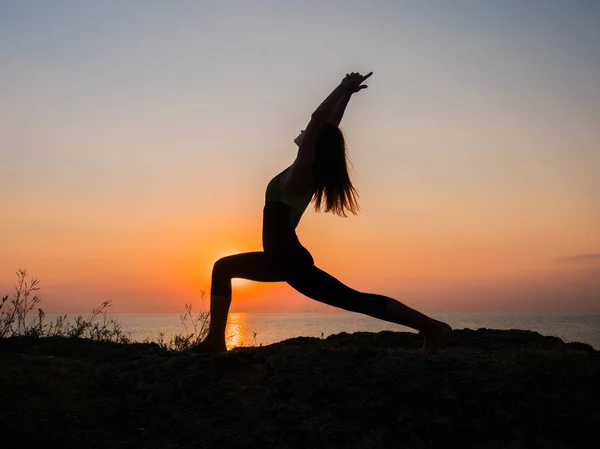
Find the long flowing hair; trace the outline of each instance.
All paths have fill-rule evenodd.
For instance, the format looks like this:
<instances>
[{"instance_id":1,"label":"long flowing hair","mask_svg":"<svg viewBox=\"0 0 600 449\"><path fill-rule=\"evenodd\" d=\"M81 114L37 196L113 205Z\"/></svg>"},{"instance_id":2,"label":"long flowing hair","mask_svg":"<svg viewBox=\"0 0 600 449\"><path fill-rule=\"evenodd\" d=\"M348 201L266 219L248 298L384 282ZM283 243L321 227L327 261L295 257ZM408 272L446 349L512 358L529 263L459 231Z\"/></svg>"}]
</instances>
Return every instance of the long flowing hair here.
<instances>
[{"instance_id":1,"label":"long flowing hair","mask_svg":"<svg viewBox=\"0 0 600 449\"><path fill-rule=\"evenodd\" d=\"M315 202L314 209L318 211L331 212L339 216L346 217L345 208L355 215L359 212L358 197L358 192L352 184L348 170L349 161L344 137L340 129L336 125L325 123L315 143L314 181L315 191L313 198Z\"/></svg>"}]
</instances>

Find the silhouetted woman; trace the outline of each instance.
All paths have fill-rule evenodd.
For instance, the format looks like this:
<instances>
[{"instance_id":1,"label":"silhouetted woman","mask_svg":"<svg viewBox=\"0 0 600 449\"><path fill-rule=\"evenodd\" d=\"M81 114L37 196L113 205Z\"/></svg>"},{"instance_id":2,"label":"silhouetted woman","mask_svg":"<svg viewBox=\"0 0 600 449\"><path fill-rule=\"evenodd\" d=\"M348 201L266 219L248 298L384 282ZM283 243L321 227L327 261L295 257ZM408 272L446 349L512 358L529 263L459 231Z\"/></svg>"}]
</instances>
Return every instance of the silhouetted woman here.
<instances>
[{"instance_id":1,"label":"silhouetted woman","mask_svg":"<svg viewBox=\"0 0 600 449\"><path fill-rule=\"evenodd\" d=\"M210 329L205 340L189 349L193 352L213 352L226 351L225 329L232 296L231 279L238 278L263 282L286 282L299 292L315 300L350 311L362 313L380 319L416 329L425 337L424 350L434 352L440 341L451 329L449 325L431 318L391 298L381 295L356 291L315 266L314 261L308 250L301 245L295 231L300 219L310 202L314 200L315 211L322 210L346 217L345 208L354 214L358 212L357 193L349 178L345 142L342 133L338 127L351 95L367 87L363 82L371 76L372 72L365 76L355 73L347 74L343 80L313 113L307 127L294 141L299 147L296 158L292 165L274 177L267 186L263 218L262 238L264 251L245 253L223 257L213 265L210 306Z\"/></svg>"}]
</instances>

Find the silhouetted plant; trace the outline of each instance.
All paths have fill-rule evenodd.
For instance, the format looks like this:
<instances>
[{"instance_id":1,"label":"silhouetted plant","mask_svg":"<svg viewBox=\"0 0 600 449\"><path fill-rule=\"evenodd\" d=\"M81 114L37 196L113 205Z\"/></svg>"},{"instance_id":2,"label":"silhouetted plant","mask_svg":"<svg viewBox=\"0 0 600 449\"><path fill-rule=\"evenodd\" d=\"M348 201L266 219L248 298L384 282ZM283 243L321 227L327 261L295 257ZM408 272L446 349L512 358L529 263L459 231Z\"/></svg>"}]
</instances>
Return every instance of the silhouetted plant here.
<instances>
[{"instance_id":1,"label":"silhouetted plant","mask_svg":"<svg viewBox=\"0 0 600 449\"><path fill-rule=\"evenodd\" d=\"M19 269L17 273L17 280L12 297L3 296L0 305L0 338L26 336L39 338L57 336L73 338L86 338L97 341L107 341L123 343L132 343L130 333L124 331L121 324L113 318L107 318L106 309L112 305L112 301L105 301L87 317L78 315L73 318L73 322L69 321L67 315L61 315L48 322L44 311L39 307L36 317L30 317L31 312L40 302L40 298L32 293L40 289L38 277L28 280L27 271ZM164 333L160 332L156 340L160 347L170 350L181 350L186 349L204 339L208 333L209 321L209 312L205 310L193 315L191 304L185 304L185 314L179 316L184 329L184 333L175 335L166 342ZM204 305L205 292L201 290L201 298Z\"/></svg>"},{"instance_id":2,"label":"silhouetted plant","mask_svg":"<svg viewBox=\"0 0 600 449\"><path fill-rule=\"evenodd\" d=\"M2 303L0 306L0 337L4 337L14 335L35 335L39 332L40 320L34 320L30 323L27 322L28 313L39 303L40 299L36 294L31 298L32 293L38 290L39 279L34 278L27 282L27 270L17 270L17 281L15 285L15 290L12 297L6 296L2 298Z\"/></svg>"},{"instance_id":3,"label":"silhouetted plant","mask_svg":"<svg viewBox=\"0 0 600 449\"><path fill-rule=\"evenodd\" d=\"M179 317L185 333L172 336L169 341L165 341L165 336L163 332L158 333L157 342L160 347L170 350L183 350L203 340L207 336L209 325L209 312L205 310L200 312L195 317L192 313L192 305L185 303L185 313ZM204 306L205 292L201 290L201 298Z\"/></svg>"},{"instance_id":4,"label":"silhouetted plant","mask_svg":"<svg viewBox=\"0 0 600 449\"><path fill-rule=\"evenodd\" d=\"M9 332L9 327L12 323L14 317L4 311L4 304L9 300L8 294L7 296L2 297L0 305L0 338L2 338Z\"/></svg>"},{"instance_id":5,"label":"silhouetted plant","mask_svg":"<svg viewBox=\"0 0 600 449\"><path fill-rule=\"evenodd\" d=\"M74 325L67 324L67 335L74 338L81 337L88 338L97 341L112 341L122 343L129 343L131 340L129 334L124 331L120 323L113 319L107 319L106 313L106 309L112 305L110 301L104 301L100 306L93 310L91 314L87 319L80 315L75 317L75 321ZM102 314L102 321L99 322L95 320Z\"/></svg>"},{"instance_id":6,"label":"silhouetted plant","mask_svg":"<svg viewBox=\"0 0 600 449\"><path fill-rule=\"evenodd\" d=\"M29 313L39 304L40 299L37 295L31 296L33 292L39 290L39 278L27 279L27 271L20 269L17 273L17 281L15 285L15 291L12 297L4 296L0 305L0 338L17 336L42 337L59 336L75 338L81 337L99 341L110 341L124 343L131 342L128 334L124 332L120 324L115 319L106 319L106 309L111 306L111 301L105 301L100 306L93 310L91 315L86 318L81 315L75 316L73 324L67 320L67 315L61 315L53 321L46 322L45 313L40 307L35 318L29 319ZM103 318L99 323L97 319L101 314Z\"/></svg>"}]
</instances>

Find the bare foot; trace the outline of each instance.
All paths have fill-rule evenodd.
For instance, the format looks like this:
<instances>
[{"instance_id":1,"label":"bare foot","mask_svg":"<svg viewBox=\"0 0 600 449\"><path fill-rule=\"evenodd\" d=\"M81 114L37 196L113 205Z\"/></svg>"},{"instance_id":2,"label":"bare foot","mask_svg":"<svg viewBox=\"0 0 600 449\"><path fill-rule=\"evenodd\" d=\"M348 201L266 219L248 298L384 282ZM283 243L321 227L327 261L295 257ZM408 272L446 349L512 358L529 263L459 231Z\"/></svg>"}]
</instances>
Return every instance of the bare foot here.
<instances>
[{"instance_id":1,"label":"bare foot","mask_svg":"<svg viewBox=\"0 0 600 449\"><path fill-rule=\"evenodd\" d=\"M423 346L422 351L427 354L434 354L441 343L447 336L451 333L452 329L448 324L438 321L437 326L426 333L423 333L425 338Z\"/></svg>"},{"instance_id":2,"label":"bare foot","mask_svg":"<svg viewBox=\"0 0 600 449\"><path fill-rule=\"evenodd\" d=\"M224 352L228 351L227 350L225 342L217 343L207 338L203 341L191 346L182 352L191 353L215 353Z\"/></svg>"}]
</instances>

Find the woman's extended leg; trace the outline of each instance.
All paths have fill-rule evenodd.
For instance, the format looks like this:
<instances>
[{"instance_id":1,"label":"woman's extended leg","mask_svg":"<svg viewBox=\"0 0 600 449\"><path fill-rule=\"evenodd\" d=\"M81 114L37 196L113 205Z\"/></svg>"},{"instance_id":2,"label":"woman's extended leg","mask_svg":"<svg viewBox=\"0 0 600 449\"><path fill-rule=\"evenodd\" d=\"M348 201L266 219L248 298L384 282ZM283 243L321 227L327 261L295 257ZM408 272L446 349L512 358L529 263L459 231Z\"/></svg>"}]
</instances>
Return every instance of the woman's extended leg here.
<instances>
[{"instance_id":1,"label":"woman's extended leg","mask_svg":"<svg viewBox=\"0 0 600 449\"><path fill-rule=\"evenodd\" d=\"M288 278L288 283L294 288L303 294L315 300L350 311L362 313L376 318L410 327L421 332L425 336L424 349L429 352L434 352L444 336L451 331L451 327L447 324L429 317L411 308L392 298L376 294L359 292L347 286L332 276L317 267L313 266Z\"/></svg>"},{"instance_id":2,"label":"woman's extended leg","mask_svg":"<svg viewBox=\"0 0 600 449\"><path fill-rule=\"evenodd\" d=\"M193 352L218 352L226 350L225 335L226 324L232 296L231 278L239 278L262 282L280 282L285 281L286 277L281 269L263 252L250 252L223 257L214 263L212 274L210 305L210 319L209 332L205 340L189 349Z\"/></svg>"}]
</instances>

